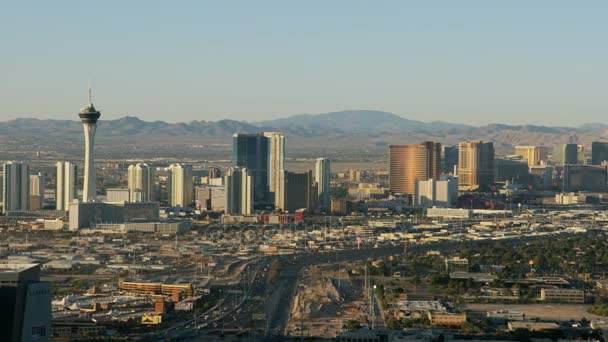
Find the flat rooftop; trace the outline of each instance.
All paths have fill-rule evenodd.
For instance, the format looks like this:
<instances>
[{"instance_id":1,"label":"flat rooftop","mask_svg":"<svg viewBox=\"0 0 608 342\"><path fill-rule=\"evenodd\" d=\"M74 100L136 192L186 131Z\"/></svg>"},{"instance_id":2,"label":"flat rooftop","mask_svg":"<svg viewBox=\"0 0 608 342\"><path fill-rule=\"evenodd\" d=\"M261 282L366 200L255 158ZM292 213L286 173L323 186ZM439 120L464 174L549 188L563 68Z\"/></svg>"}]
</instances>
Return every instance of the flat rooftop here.
<instances>
[{"instance_id":1,"label":"flat rooftop","mask_svg":"<svg viewBox=\"0 0 608 342\"><path fill-rule=\"evenodd\" d=\"M40 264L34 263L0 263L0 282L7 283L18 283L35 281L39 281L40 268Z\"/></svg>"},{"instance_id":2,"label":"flat rooftop","mask_svg":"<svg viewBox=\"0 0 608 342\"><path fill-rule=\"evenodd\" d=\"M0 263L0 273L18 273L32 268L39 267L39 264L31 263Z\"/></svg>"}]
</instances>

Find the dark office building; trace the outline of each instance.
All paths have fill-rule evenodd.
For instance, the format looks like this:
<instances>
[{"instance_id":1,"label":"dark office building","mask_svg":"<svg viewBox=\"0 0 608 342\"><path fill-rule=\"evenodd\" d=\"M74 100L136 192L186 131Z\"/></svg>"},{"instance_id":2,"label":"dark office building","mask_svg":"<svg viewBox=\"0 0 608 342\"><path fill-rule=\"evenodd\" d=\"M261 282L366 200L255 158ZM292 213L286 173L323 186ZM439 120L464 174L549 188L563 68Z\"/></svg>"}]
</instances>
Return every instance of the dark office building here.
<instances>
[{"instance_id":1,"label":"dark office building","mask_svg":"<svg viewBox=\"0 0 608 342\"><path fill-rule=\"evenodd\" d=\"M603 161L608 161L608 142L592 142L591 148L592 150L592 165L601 165Z\"/></svg>"},{"instance_id":2,"label":"dark office building","mask_svg":"<svg viewBox=\"0 0 608 342\"><path fill-rule=\"evenodd\" d=\"M562 160L564 165L570 164L571 165L578 164L578 145L576 144L564 144L563 147L562 156Z\"/></svg>"},{"instance_id":3,"label":"dark office building","mask_svg":"<svg viewBox=\"0 0 608 342\"><path fill-rule=\"evenodd\" d=\"M607 168L606 166L586 165L564 165L563 174L563 192L570 192L586 191L593 192L604 192L608 190L607 185L608 179Z\"/></svg>"},{"instance_id":4,"label":"dark office building","mask_svg":"<svg viewBox=\"0 0 608 342\"><path fill-rule=\"evenodd\" d=\"M441 163L442 173L447 174L454 174L454 168L458 163L458 146L443 146L442 149L441 159Z\"/></svg>"},{"instance_id":5,"label":"dark office building","mask_svg":"<svg viewBox=\"0 0 608 342\"><path fill-rule=\"evenodd\" d=\"M272 205L273 201L271 197L269 186L269 139L262 134L233 134L233 162L234 166L248 169L253 178L254 207L258 208L262 208L266 205Z\"/></svg>"},{"instance_id":6,"label":"dark office building","mask_svg":"<svg viewBox=\"0 0 608 342\"><path fill-rule=\"evenodd\" d=\"M522 185L527 185L531 182L530 171L528 165L525 161L502 159L494 159L494 180L497 182L509 182Z\"/></svg>"},{"instance_id":7,"label":"dark office building","mask_svg":"<svg viewBox=\"0 0 608 342\"><path fill-rule=\"evenodd\" d=\"M309 212L313 212L317 208L318 200L318 190L317 185L313 177L313 174L311 170L301 173L282 171L280 177L281 182L277 207L290 212L294 212L298 209L305 209Z\"/></svg>"},{"instance_id":8,"label":"dark office building","mask_svg":"<svg viewBox=\"0 0 608 342\"><path fill-rule=\"evenodd\" d=\"M214 167L215 168L210 168L208 173L208 177L211 178L219 178L223 176L222 173L221 169Z\"/></svg>"},{"instance_id":9,"label":"dark office building","mask_svg":"<svg viewBox=\"0 0 608 342\"><path fill-rule=\"evenodd\" d=\"M51 341L51 303L52 298L50 282L39 282L40 264L16 264L6 263L0 265L0 341Z\"/></svg>"}]
</instances>

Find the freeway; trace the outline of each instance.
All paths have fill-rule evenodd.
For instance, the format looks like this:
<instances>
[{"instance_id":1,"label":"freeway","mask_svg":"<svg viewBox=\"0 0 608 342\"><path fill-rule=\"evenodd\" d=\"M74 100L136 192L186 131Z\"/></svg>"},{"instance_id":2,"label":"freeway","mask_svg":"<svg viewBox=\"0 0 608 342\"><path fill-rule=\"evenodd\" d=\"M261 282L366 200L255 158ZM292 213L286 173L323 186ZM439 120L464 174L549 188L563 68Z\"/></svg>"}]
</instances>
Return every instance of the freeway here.
<instances>
[{"instance_id":1,"label":"freeway","mask_svg":"<svg viewBox=\"0 0 608 342\"><path fill-rule=\"evenodd\" d=\"M265 340L282 340L289 313L296 290L297 281L301 270L306 267L313 265L336 262L349 262L400 254L403 250L403 246L391 246L387 247L359 249L335 250L320 252L308 252L292 255L263 257L268 265L275 261L281 264L280 278L273 285L263 271L253 282L250 294L241 306L240 310L229 316L225 323L226 329L246 329L255 333L263 334ZM407 249L420 251L428 249L454 247L460 245L459 241L415 246ZM261 314L266 317L264 321L254 321L252 316Z\"/></svg>"},{"instance_id":2,"label":"freeway","mask_svg":"<svg viewBox=\"0 0 608 342\"><path fill-rule=\"evenodd\" d=\"M231 286L222 286L220 291L222 291L223 295L219 302L212 308L192 318L177 323L152 335L147 337L155 340L166 339L171 340L180 338L184 336L195 336L197 331L203 326L212 326L219 329L224 330L224 322L233 312L240 311L240 307L245 304L251 295L253 282L257 279L261 269L263 269L267 266L268 260L259 259L253 261L246 265L240 275L240 280L239 284ZM217 317L208 319L214 313L218 313Z\"/></svg>"},{"instance_id":3,"label":"freeway","mask_svg":"<svg viewBox=\"0 0 608 342\"><path fill-rule=\"evenodd\" d=\"M402 246L395 245L376 248L333 250L318 252L304 252L298 254L260 257L255 262L261 270L248 279L248 286L246 294L238 304L223 304L227 306L232 305L232 309L222 316L222 331L239 332L248 332L257 335L263 341L279 341L284 340L285 330L293 300L297 289L298 278L303 268L314 265L337 262L350 262L401 254L403 250ZM450 241L408 246L408 252L422 252L430 250L445 250L488 242L489 241ZM200 337L202 335L217 335L220 330L220 326L211 322L191 333ZM267 270L273 262L279 262L281 266L280 275L276 281L272 283ZM529 241L540 237L517 237L519 238L501 240L506 244L513 244ZM254 320L254 316L265 316L265 320Z\"/></svg>"}]
</instances>

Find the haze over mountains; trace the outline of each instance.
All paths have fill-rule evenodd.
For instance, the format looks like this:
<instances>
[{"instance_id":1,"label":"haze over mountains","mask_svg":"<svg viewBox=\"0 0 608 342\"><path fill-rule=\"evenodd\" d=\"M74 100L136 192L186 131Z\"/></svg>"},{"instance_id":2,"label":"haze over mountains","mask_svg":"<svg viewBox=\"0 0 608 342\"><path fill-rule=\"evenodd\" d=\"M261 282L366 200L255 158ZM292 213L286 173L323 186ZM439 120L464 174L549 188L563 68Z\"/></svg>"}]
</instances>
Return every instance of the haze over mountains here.
<instances>
[{"instance_id":1,"label":"haze over mountains","mask_svg":"<svg viewBox=\"0 0 608 342\"><path fill-rule=\"evenodd\" d=\"M127 116L114 120L104 120L103 115L99 123L97 138L100 145L127 144L137 145L174 144L229 144L233 133L251 133L277 130L284 131L293 147L293 141L302 146L310 146L331 144L337 148L344 147L382 146L388 144L413 143L425 140L439 141L448 144L454 144L460 141L474 139L493 141L500 147L527 144L551 146L571 141L587 145L592 141L608 139L608 125L595 123L582 125L576 128L526 125L514 125L494 124L477 127L455 123L439 122L424 122L408 119L391 113L369 110L353 110L312 115L304 114L277 119L258 122L248 122L225 119L217 121L194 121L187 123L169 123L160 121L148 122L133 116ZM64 143L69 144L82 142L83 136L80 120L44 120L27 118L0 122L0 143Z\"/></svg>"}]
</instances>

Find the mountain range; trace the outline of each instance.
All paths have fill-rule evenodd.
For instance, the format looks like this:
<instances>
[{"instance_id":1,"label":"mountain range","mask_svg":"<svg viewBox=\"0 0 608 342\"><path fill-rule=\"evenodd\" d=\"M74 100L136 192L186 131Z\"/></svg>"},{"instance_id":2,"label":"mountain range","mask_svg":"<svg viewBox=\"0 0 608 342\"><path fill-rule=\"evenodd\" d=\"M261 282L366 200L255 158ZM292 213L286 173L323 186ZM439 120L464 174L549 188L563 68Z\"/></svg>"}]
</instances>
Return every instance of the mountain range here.
<instances>
[{"instance_id":1,"label":"mountain range","mask_svg":"<svg viewBox=\"0 0 608 342\"><path fill-rule=\"evenodd\" d=\"M585 124L575 128L526 125L491 124L479 127L439 121L425 122L408 119L392 113L370 110L354 110L317 114L301 114L279 119L256 122L250 122L230 120L208 121L192 121L188 123L169 123L161 121L146 121L134 116L127 116L113 120L104 120L103 115L98 124L97 141L99 145L131 145L230 144L232 133L253 133L261 131L282 131L287 135L290 145L302 148L331 145L337 148L363 148L367 146L384 146L388 144L398 144L413 143L426 140L438 141L447 144L455 144L460 141L477 139L496 142L498 148L519 145L544 145L548 146L565 143L570 141L588 145L591 141L608 140L608 125L597 123ZM0 143L9 145L18 144L74 144L81 143L83 138L81 121L24 118L0 122Z\"/></svg>"}]
</instances>

